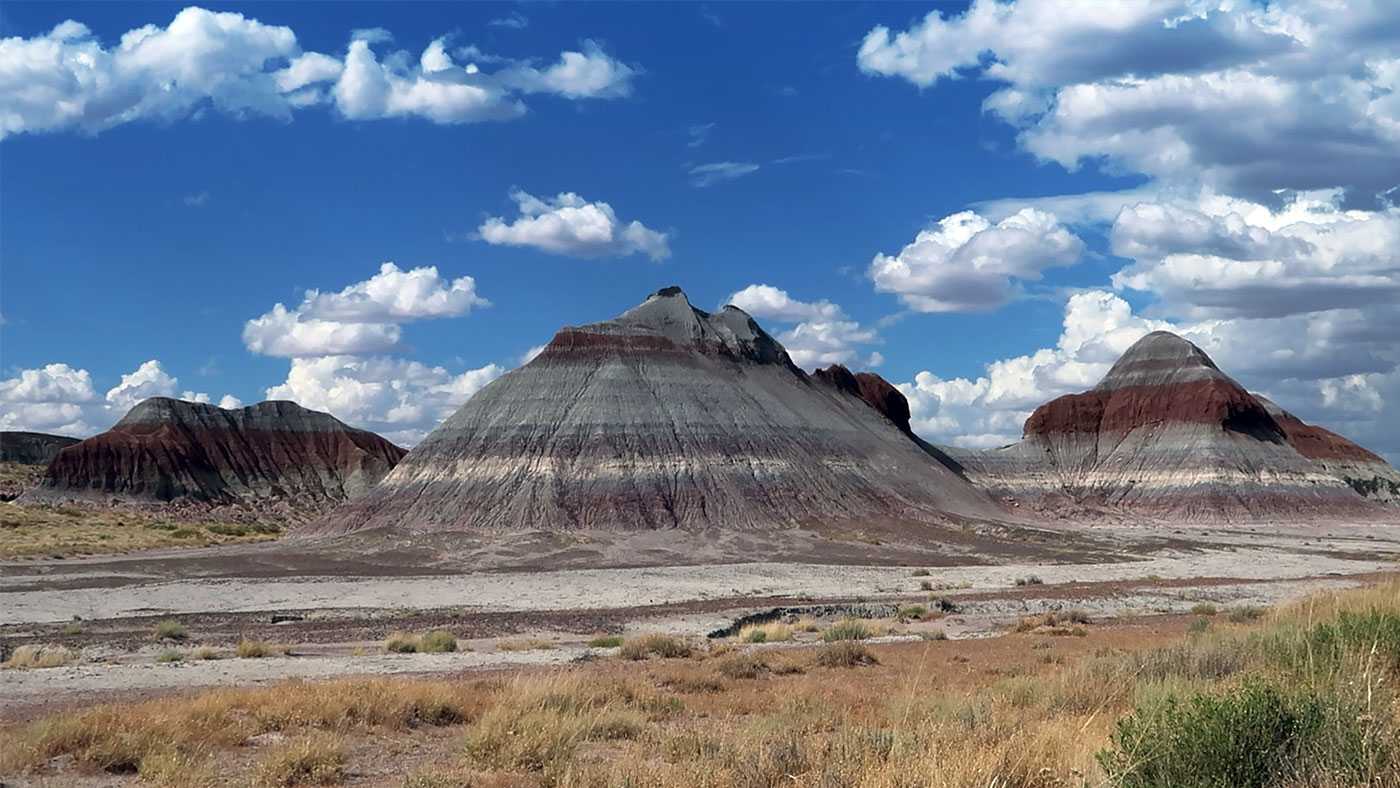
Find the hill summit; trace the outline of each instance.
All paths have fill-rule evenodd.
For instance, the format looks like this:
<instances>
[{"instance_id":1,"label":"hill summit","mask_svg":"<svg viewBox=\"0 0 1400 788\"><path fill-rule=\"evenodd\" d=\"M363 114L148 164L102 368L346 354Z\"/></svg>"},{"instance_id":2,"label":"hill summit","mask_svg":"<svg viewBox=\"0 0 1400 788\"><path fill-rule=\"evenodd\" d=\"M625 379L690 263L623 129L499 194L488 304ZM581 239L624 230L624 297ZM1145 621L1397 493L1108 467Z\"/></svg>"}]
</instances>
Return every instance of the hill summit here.
<instances>
[{"instance_id":1,"label":"hill summit","mask_svg":"<svg viewBox=\"0 0 1400 788\"><path fill-rule=\"evenodd\" d=\"M952 452L971 480L996 495L1049 512L1077 513L1066 502L1148 515L1224 521L1361 516L1373 510L1379 495L1369 494L1347 476L1364 473L1379 488L1390 490L1387 467L1379 457L1333 434L1307 425L1243 388L1217 366L1201 348L1171 332L1149 332L1129 348L1091 391L1059 397L1037 408L1025 423L1023 441L1000 449Z\"/></svg>"},{"instance_id":2,"label":"hill summit","mask_svg":"<svg viewBox=\"0 0 1400 788\"><path fill-rule=\"evenodd\" d=\"M809 375L794 365L785 349L742 309L728 305L714 314L694 307L679 288L667 287L612 320L561 329L538 357L483 388L423 441L373 491L310 526L306 533L330 534L379 529L413 532L466 532L677 529L742 531L834 523L922 522L999 516L1000 511L985 495L939 463L855 389Z\"/></svg>"},{"instance_id":3,"label":"hill summit","mask_svg":"<svg viewBox=\"0 0 1400 788\"><path fill-rule=\"evenodd\" d=\"M375 434L348 426L328 414L309 410L289 401L269 401L238 409L225 409L209 404L159 397L138 402L112 429L59 451L52 461L40 485L21 497L21 502L78 500L162 503L175 501L260 507L273 506L313 512L367 491L397 463L405 451Z\"/></svg>"}]
</instances>

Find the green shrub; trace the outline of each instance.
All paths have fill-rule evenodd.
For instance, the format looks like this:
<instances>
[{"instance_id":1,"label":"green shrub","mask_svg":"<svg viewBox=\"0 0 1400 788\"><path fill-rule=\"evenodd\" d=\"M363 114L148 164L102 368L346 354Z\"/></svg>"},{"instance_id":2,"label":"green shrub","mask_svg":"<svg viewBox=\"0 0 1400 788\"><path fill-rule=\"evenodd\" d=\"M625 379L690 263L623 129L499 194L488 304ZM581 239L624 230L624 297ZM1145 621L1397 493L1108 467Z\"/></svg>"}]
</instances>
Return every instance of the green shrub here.
<instances>
[{"instance_id":1,"label":"green shrub","mask_svg":"<svg viewBox=\"0 0 1400 788\"><path fill-rule=\"evenodd\" d=\"M601 635L591 639L587 645L592 648L615 648L621 646L624 640L622 636L618 635Z\"/></svg>"},{"instance_id":2,"label":"green shrub","mask_svg":"<svg viewBox=\"0 0 1400 788\"><path fill-rule=\"evenodd\" d=\"M457 651L458 645L457 640L453 634L444 630L432 630L422 635L418 643L418 651L425 653L445 653Z\"/></svg>"},{"instance_id":3,"label":"green shrub","mask_svg":"<svg viewBox=\"0 0 1400 788\"><path fill-rule=\"evenodd\" d=\"M188 631L185 626L174 620L162 620L155 625L154 631L154 635L157 640L172 640L181 641L188 638Z\"/></svg>"},{"instance_id":4,"label":"green shrub","mask_svg":"<svg viewBox=\"0 0 1400 788\"><path fill-rule=\"evenodd\" d=\"M923 605L916 604L900 607L897 613L897 618L905 620L921 620L929 615L928 608Z\"/></svg>"},{"instance_id":5,"label":"green shrub","mask_svg":"<svg viewBox=\"0 0 1400 788\"><path fill-rule=\"evenodd\" d=\"M826 642L848 641L869 639L872 635L868 627L860 621L852 619L847 619L837 623L823 632L821 636L822 640Z\"/></svg>"},{"instance_id":6,"label":"green shrub","mask_svg":"<svg viewBox=\"0 0 1400 788\"><path fill-rule=\"evenodd\" d=\"M172 663L184 661L184 654L178 650L172 649L166 649L159 654L156 658L157 663Z\"/></svg>"},{"instance_id":7,"label":"green shrub","mask_svg":"<svg viewBox=\"0 0 1400 788\"><path fill-rule=\"evenodd\" d=\"M1367 728L1375 723L1332 694L1326 702L1319 696L1297 691L1287 691L1256 679L1224 695L1198 694L1183 703L1171 694L1153 707L1139 706L1134 713L1120 720L1112 737L1112 747L1099 753L1098 760L1113 784L1128 788L1164 788L1168 786L1237 786L1241 788L1272 786L1296 782L1307 783L1308 776L1342 778L1339 784L1357 784L1390 757L1375 750L1378 742Z\"/></svg>"},{"instance_id":8,"label":"green shrub","mask_svg":"<svg viewBox=\"0 0 1400 788\"><path fill-rule=\"evenodd\" d=\"M1192 607L1190 611L1192 615L1207 616L1212 616L1216 615L1218 611L1215 605L1208 603L1198 603Z\"/></svg>"}]
</instances>

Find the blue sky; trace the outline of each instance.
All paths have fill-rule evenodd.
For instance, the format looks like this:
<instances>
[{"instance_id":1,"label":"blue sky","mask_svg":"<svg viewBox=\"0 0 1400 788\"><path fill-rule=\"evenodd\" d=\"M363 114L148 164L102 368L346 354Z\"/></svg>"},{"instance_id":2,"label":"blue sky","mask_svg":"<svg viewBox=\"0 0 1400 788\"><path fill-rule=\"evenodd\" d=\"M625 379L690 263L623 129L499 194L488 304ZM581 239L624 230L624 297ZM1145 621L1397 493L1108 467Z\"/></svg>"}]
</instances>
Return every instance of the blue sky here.
<instances>
[{"instance_id":1,"label":"blue sky","mask_svg":"<svg viewBox=\"0 0 1400 788\"><path fill-rule=\"evenodd\" d=\"M1167 27L1171 12L1039 16L1045 3L916 6L909 4L209 4L173 24L184 5L7 3L0 13L8 48L0 51L0 315L0 417L7 426L80 432L106 427L136 394L188 392L243 402L287 395L410 443L483 382L511 367L560 326L608 318L663 285L680 284L698 306L713 308L735 294L810 365L834 361L876 369L907 390L925 435L978 446L1013 438L1034 403L1092 384L1115 353L1151 327L1175 327L1209 349L1225 368L1305 416L1349 431L1393 423L1400 392L1397 341L1355 329L1392 325L1399 274L1372 249L1398 222L1385 185L1400 185L1394 150L1400 79L1389 70L1395 42L1368 42L1302 3L1219 11ZM371 280L387 260L402 270L436 267L416 280L426 298L469 276L449 305L345 317L344 303L298 309L307 288L333 294ZM1240 109L1240 141L1256 134L1299 138L1246 162L1194 110L1150 89L1168 83ZM1309 88L1346 76L1370 92L1355 112L1374 126L1366 134L1299 121ZM613 223L614 241L590 245L556 227L520 221L522 201L535 197L537 214L569 224L559 194ZM405 87L399 104L349 84L352 38ZM1298 91L1289 114L1249 108L1258 85L1286 74ZM285 90L267 86L309 52L340 74ZM481 78L490 104L476 110L434 91ZM1307 152L1330 134L1349 136L1346 162ZM900 251L947 217L974 210L922 250ZM1308 48L1279 32L1283 13L1314 27ZM148 24L164 38L119 54L121 36ZM293 316L250 337L249 325L281 303ZM1067 55L1080 40L1114 40L1092 60ZM1119 107L1105 96L1127 73L1140 82ZM293 348L278 334L291 320L308 324ZM423 51L440 39L446 67L431 70ZM1044 32L1044 50L1015 36L1027 24ZM100 52L95 69L54 58ZM1380 430L1383 450L1400 451L1400 435ZM1169 116L1148 121L1130 98ZM1363 58L1341 63L1320 42ZM496 216L502 229L494 244L484 228ZM1235 81L1223 95L1209 75ZM633 221L639 243L620 240Z\"/></svg>"}]
</instances>

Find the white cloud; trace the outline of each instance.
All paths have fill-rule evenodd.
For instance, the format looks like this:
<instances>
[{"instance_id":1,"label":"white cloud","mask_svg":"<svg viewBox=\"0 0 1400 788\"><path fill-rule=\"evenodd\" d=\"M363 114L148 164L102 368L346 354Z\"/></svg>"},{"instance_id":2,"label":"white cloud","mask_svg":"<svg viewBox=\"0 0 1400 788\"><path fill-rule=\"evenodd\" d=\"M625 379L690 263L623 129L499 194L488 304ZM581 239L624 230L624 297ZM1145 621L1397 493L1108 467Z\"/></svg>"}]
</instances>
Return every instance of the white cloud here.
<instances>
[{"instance_id":1,"label":"white cloud","mask_svg":"<svg viewBox=\"0 0 1400 788\"><path fill-rule=\"evenodd\" d=\"M436 267L421 267L405 271L386 261L375 276L334 293L308 290L299 306L291 311L279 302L271 311L246 323L243 332L244 346L257 354L286 357L379 353L397 349L402 337L401 323L417 320L461 316L478 307L488 306L489 302L477 294L473 277L465 276L449 281L442 278Z\"/></svg>"},{"instance_id":2,"label":"white cloud","mask_svg":"<svg viewBox=\"0 0 1400 788\"><path fill-rule=\"evenodd\" d=\"M401 271L392 261L381 264L379 273L367 280L347 287L336 293L322 293L316 290L308 290L300 311L314 318L351 322L393 322L461 316L470 312L472 308L489 306L490 302L476 294L474 278L466 275L450 281L441 278L436 267L430 266Z\"/></svg>"},{"instance_id":3,"label":"white cloud","mask_svg":"<svg viewBox=\"0 0 1400 788\"><path fill-rule=\"evenodd\" d=\"M778 334L777 338L788 351L793 363L806 370L838 363L849 366L876 366L884 360L878 353L862 358L859 346L879 342L878 334L874 330L863 327L856 321L844 320L804 321L789 329Z\"/></svg>"},{"instance_id":4,"label":"white cloud","mask_svg":"<svg viewBox=\"0 0 1400 788\"><path fill-rule=\"evenodd\" d=\"M135 370L120 377L120 382L99 399L94 389L91 373L59 362L39 368L22 370L16 377L0 381L0 429L34 431L83 437L87 437L109 427L140 401L153 396L175 397L194 402L210 402L209 394L190 391L178 393L178 380L163 369L159 361L153 359L143 363Z\"/></svg>"},{"instance_id":5,"label":"white cloud","mask_svg":"<svg viewBox=\"0 0 1400 788\"><path fill-rule=\"evenodd\" d=\"M95 431L89 422L91 412L100 409L89 372L61 363L52 363L40 368L21 370L18 376L0 381L0 430L26 430L84 437Z\"/></svg>"},{"instance_id":6,"label":"white cloud","mask_svg":"<svg viewBox=\"0 0 1400 788\"><path fill-rule=\"evenodd\" d=\"M576 99L583 98L621 98L631 94L631 82L638 72L620 61L608 55L593 41L584 41L582 52L566 51L562 53L558 62L542 70L526 64L519 64L500 72L499 77L502 84L525 93L548 93Z\"/></svg>"},{"instance_id":7,"label":"white cloud","mask_svg":"<svg viewBox=\"0 0 1400 788\"><path fill-rule=\"evenodd\" d=\"M796 324L775 334L797 366L807 369L838 363L848 365L872 367L884 362L883 356L875 352L863 357L861 353L862 346L878 343L880 339L876 331L848 318L840 306L825 299L809 302L798 300L782 289L767 284L752 284L732 294L726 302L738 307L760 321L773 321L780 324Z\"/></svg>"},{"instance_id":8,"label":"white cloud","mask_svg":"<svg viewBox=\"0 0 1400 788\"><path fill-rule=\"evenodd\" d=\"M184 204L189 207L203 207L208 201L210 196L207 191L202 191L197 193L186 195L183 199Z\"/></svg>"},{"instance_id":9,"label":"white cloud","mask_svg":"<svg viewBox=\"0 0 1400 788\"><path fill-rule=\"evenodd\" d=\"M1389 208L1378 211L1341 210L1339 192L1301 195L1278 211L1246 201L1206 194L1194 202L1144 202L1123 208L1111 228L1113 252L1136 261L1113 276L1114 287L1151 292L1159 298L1161 311L1194 317L1276 317L1346 308L1366 309L1400 304L1400 269L1395 260L1395 250L1400 247L1400 209Z\"/></svg>"},{"instance_id":10,"label":"white cloud","mask_svg":"<svg viewBox=\"0 0 1400 788\"><path fill-rule=\"evenodd\" d=\"M444 37L431 42L416 61L402 50L378 58L372 47L393 41L382 27L353 31L344 59L323 53L302 51L291 28L266 24L241 14L190 7L179 12L167 27L148 25L126 32L115 46L105 47L84 24L69 20L34 38L11 37L0 40L0 139L12 134L76 130L92 133L137 120L170 122L195 117L208 106L233 117L262 116L288 121L298 109L330 103L346 118L358 120L413 116L445 124L511 119L527 112L520 95L543 93L570 99L604 99L626 97L639 70L612 57L590 40L578 51L563 51L555 64L541 70L527 61L511 62L493 74L484 73L474 62L458 67L446 51Z\"/></svg>"},{"instance_id":11,"label":"white cloud","mask_svg":"<svg viewBox=\"0 0 1400 788\"><path fill-rule=\"evenodd\" d=\"M584 257L619 256L641 253L658 262L670 256L667 234L650 229L638 221L622 222L608 203L588 201L574 193L561 193L552 199L539 199L521 190L514 190L509 197L517 204L520 216L508 224L503 217L489 217L477 230L481 239L493 245L527 246L554 254Z\"/></svg>"},{"instance_id":12,"label":"white cloud","mask_svg":"<svg viewBox=\"0 0 1400 788\"><path fill-rule=\"evenodd\" d=\"M718 183L737 179L753 173L760 169L760 165L752 163L725 161L694 166L688 171L692 185L698 188L704 188Z\"/></svg>"},{"instance_id":13,"label":"white cloud","mask_svg":"<svg viewBox=\"0 0 1400 788\"><path fill-rule=\"evenodd\" d=\"M529 363L546 349L547 345L542 344L530 347L519 359L519 365L522 366Z\"/></svg>"},{"instance_id":14,"label":"white cloud","mask_svg":"<svg viewBox=\"0 0 1400 788\"><path fill-rule=\"evenodd\" d=\"M306 315L300 310L289 310L279 302L267 313L246 323L242 335L246 348L255 353L272 356L289 357L386 352L395 349L400 343L402 332L398 324L345 322L315 319Z\"/></svg>"},{"instance_id":15,"label":"white cloud","mask_svg":"<svg viewBox=\"0 0 1400 788\"><path fill-rule=\"evenodd\" d=\"M130 374L122 375L120 383L107 392L105 398L109 405L124 412L143 400L155 396L174 397L177 390L178 380L164 371L158 360L151 359L145 362Z\"/></svg>"},{"instance_id":16,"label":"white cloud","mask_svg":"<svg viewBox=\"0 0 1400 788\"><path fill-rule=\"evenodd\" d=\"M914 241L893 257L878 253L868 269L878 291L898 294L905 304L919 312L950 312L984 310L1001 306L1013 296L1018 282L1039 280L1044 269L1075 264L1083 253L1084 244L1052 215L1034 208L1023 209L994 225L975 212L963 212L940 219L936 227L920 232Z\"/></svg>"},{"instance_id":17,"label":"white cloud","mask_svg":"<svg viewBox=\"0 0 1400 788\"><path fill-rule=\"evenodd\" d=\"M856 60L865 73L904 78L922 87L967 74L1005 84L983 107L1020 129L1019 143L1034 155L1073 169L1088 163L1263 199L1274 189L1349 188L1351 198L1364 203L1395 185L1400 166L1400 59L1400 4L1375 0L1347 3L1344 13L1329 0L1298 0L1270 4L1178 0L1132 3L1064 3L1057 0L975 1L965 13L947 17L937 10L899 34L880 25L867 33Z\"/></svg>"},{"instance_id":18,"label":"white cloud","mask_svg":"<svg viewBox=\"0 0 1400 788\"><path fill-rule=\"evenodd\" d=\"M475 393L507 370L494 364L453 374L444 368L396 358L333 355L314 358L294 358L286 382L266 389L267 399L290 399L306 407L328 412L351 424L373 430L402 445L414 445Z\"/></svg>"},{"instance_id":19,"label":"white cloud","mask_svg":"<svg viewBox=\"0 0 1400 788\"><path fill-rule=\"evenodd\" d=\"M220 400L218 404L219 407L225 409L238 409L243 407L243 402L238 398L230 394L225 394Z\"/></svg>"},{"instance_id":20,"label":"white cloud","mask_svg":"<svg viewBox=\"0 0 1400 788\"><path fill-rule=\"evenodd\" d=\"M726 302L742 309L753 317L761 319L774 319L783 321L832 320L842 318L844 314L839 306L827 300L804 302L793 298L784 290L765 284L752 284L731 295Z\"/></svg>"}]
</instances>

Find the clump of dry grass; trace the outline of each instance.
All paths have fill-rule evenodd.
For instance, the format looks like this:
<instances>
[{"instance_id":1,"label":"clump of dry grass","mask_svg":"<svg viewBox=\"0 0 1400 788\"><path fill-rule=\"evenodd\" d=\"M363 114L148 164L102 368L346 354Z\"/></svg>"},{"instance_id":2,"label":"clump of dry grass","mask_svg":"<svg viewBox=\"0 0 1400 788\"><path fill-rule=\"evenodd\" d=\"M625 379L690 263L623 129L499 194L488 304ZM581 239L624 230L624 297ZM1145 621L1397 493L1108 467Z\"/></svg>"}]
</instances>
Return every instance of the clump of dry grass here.
<instances>
[{"instance_id":1,"label":"clump of dry grass","mask_svg":"<svg viewBox=\"0 0 1400 788\"><path fill-rule=\"evenodd\" d=\"M796 622L792 625L796 632L813 633L820 631L820 627L815 618L811 616L803 616L798 618Z\"/></svg>"},{"instance_id":2,"label":"clump of dry grass","mask_svg":"<svg viewBox=\"0 0 1400 788\"><path fill-rule=\"evenodd\" d=\"M385 651L393 653L450 653L458 650L458 643L455 635L445 630L433 630L423 633L408 633L397 631L390 634L384 641Z\"/></svg>"},{"instance_id":3,"label":"clump of dry grass","mask_svg":"<svg viewBox=\"0 0 1400 788\"><path fill-rule=\"evenodd\" d=\"M70 755L81 768L114 773L141 771L174 757L201 760L217 749L239 746L254 736L273 731L293 733L307 730L340 733L371 729L406 730L415 725L454 725L478 717L491 690L478 683L392 679L346 679L312 683L286 683L264 688L232 688L207 691L175 704L166 699L124 704L108 704L60 714L9 729L0 740L0 774L19 773L39 768L55 757Z\"/></svg>"},{"instance_id":4,"label":"clump of dry grass","mask_svg":"<svg viewBox=\"0 0 1400 788\"><path fill-rule=\"evenodd\" d=\"M172 619L167 619L158 622L154 627L153 635L156 640L170 640L181 641L186 640L189 636L188 630L184 625L177 621Z\"/></svg>"},{"instance_id":5,"label":"clump of dry grass","mask_svg":"<svg viewBox=\"0 0 1400 788\"><path fill-rule=\"evenodd\" d=\"M543 773L546 782L557 782L577 749L585 743L630 740L639 737L648 722L674 712L678 705L639 683L620 680L603 680L573 672L560 672L542 675L519 676L504 684L494 698L494 703L468 731L464 743L464 755L473 766Z\"/></svg>"},{"instance_id":6,"label":"clump of dry grass","mask_svg":"<svg viewBox=\"0 0 1400 788\"><path fill-rule=\"evenodd\" d=\"M208 661L221 659L223 655L219 650L211 646L204 645L196 648L190 652L190 659L198 661Z\"/></svg>"},{"instance_id":7,"label":"clump of dry grass","mask_svg":"<svg viewBox=\"0 0 1400 788\"><path fill-rule=\"evenodd\" d=\"M516 638L499 641L496 645L497 650L501 651L514 652L536 650L551 650L557 647L553 641L540 638Z\"/></svg>"},{"instance_id":8,"label":"clump of dry grass","mask_svg":"<svg viewBox=\"0 0 1400 788\"><path fill-rule=\"evenodd\" d=\"M62 506L10 504L0 509L0 559L30 556L62 556L110 554L157 548L190 547L262 541L278 538L282 531L276 524L191 521L170 522L169 513L153 513L130 509L112 509L99 506Z\"/></svg>"},{"instance_id":9,"label":"clump of dry grass","mask_svg":"<svg viewBox=\"0 0 1400 788\"><path fill-rule=\"evenodd\" d=\"M742 627L738 634L738 641L746 643L757 643L789 641L793 639L794 631L792 627L782 622L775 621L758 624L752 624Z\"/></svg>"},{"instance_id":10,"label":"clump of dry grass","mask_svg":"<svg viewBox=\"0 0 1400 788\"><path fill-rule=\"evenodd\" d=\"M689 657L692 652L691 645L682 638L661 633L650 633L625 640L618 655L629 660L640 660L652 656L664 658L680 658Z\"/></svg>"},{"instance_id":11,"label":"clump of dry grass","mask_svg":"<svg viewBox=\"0 0 1400 788\"><path fill-rule=\"evenodd\" d=\"M1191 614L1202 616L1214 616L1218 613L1218 609L1214 604L1208 603L1198 603L1190 609Z\"/></svg>"},{"instance_id":12,"label":"clump of dry grass","mask_svg":"<svg viewBox=\"0 0 1400 788\"><path fill-rule=\"evenodd\" d=\"M717 660L714 666L716 671L727 678L736 679L752 679L760 677L770 670L770 661L763 656L747 651L741 651L726 655Z\"/></svg>"},{"instance_id":13,"label":"clump of dry grass","mask_svg":"<svg viewBox=\"0 0 1400 788\"><path fill-rule=\"evenodd\" d=\"M57 645L21 645L14 650L3 664L4 669L30 669L59 667L74 662L78 659L78 653L66 647Z\"/></svg>"},{"instance_id":14,"label":"clump of dry grass","mask_svg":"<svg viewBox=\"0 0 1400 788\"><path fill-rule=\"evenodd\" d=\"M256 783L267 788L289 788L306 785L336 785L344 780L346 759L344 742L339 736L323 733L312 733L281 745L260 760L255 772Z\"/></svg>"},{"instance_id":15,"label":"clump of dry grass","mask_svg":"<svg viewBox=\"0 0 1400 788\"><path fill-rule=\"evenodd\" d=\"M157 655L156 660L157 663L175 663L184 661L185 657L184 653L176 649L166 649Z\"/></svg>"},{"instance_id":16,"label":"clump of dry grass","mask_svg":"<svg viewBox=\"0 0 1400 788\"><path fill-rule=\"evenodd\" d=\"M621 646L625 639L620 635L599 635L590 639L587 645L591 648L615 648Z\"/></svg>"},{"instance_id":17,"label":"clump of dry grass","mask_svg":"<svg viewBox=\"0 0 1400 788\"><path fill-rule=\"evenodd\" d=\"M814 664L821 667L854 667L878 664L876 657L864 646L851 640L843 640L830 643L818 650L814 659Z\"/></svg>"},{"instance_id":18,"label":"clump of dry grass","mask_svg":"<svg viewBox=\"0 0 1400 788\"><path fill-rule=\"evenodd\" d=\"M241 658L262 658L279 655L285 655L289 652L287 646L266 641L249 639L245 638L238 643L235 650L236 655Z\"/></svg>"}]
</instances>

